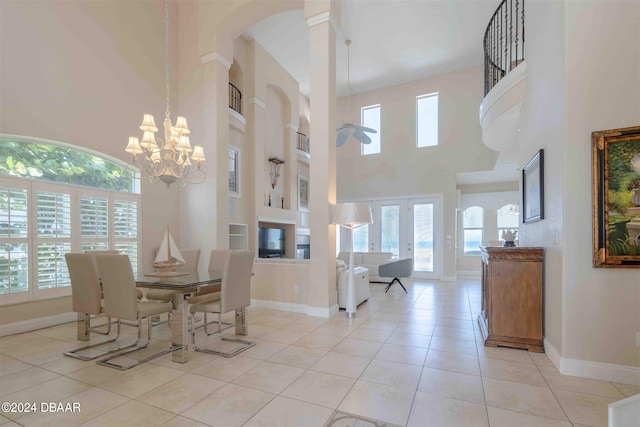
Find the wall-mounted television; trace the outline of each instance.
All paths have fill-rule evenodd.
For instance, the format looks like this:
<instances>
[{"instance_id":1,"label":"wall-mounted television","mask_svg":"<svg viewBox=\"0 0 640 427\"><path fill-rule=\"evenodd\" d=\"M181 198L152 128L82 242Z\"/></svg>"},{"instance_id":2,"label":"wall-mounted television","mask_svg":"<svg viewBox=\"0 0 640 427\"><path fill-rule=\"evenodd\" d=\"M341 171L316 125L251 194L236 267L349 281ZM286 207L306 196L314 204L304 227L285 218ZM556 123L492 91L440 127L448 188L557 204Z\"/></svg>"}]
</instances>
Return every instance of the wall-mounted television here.
<instances>
[{"instance_id":1,"label":"wall-mounted television","mask_svg":"<svg viewBox=\"0 0 640 427\"><path fill-rule=\"evenodd\" d=\"M285 258L285 229L269 228L260 228L259 230L258 240L259 258Z\"/></svg>"}]
</instances>

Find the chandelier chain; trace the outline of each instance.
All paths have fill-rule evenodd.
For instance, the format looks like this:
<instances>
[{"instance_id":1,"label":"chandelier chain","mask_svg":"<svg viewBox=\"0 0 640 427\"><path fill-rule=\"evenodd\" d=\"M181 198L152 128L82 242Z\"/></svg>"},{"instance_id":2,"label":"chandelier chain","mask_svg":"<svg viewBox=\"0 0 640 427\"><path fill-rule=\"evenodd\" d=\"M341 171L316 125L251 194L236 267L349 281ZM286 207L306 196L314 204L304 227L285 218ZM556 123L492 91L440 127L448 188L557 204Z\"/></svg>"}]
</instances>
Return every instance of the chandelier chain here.
<instances>
[{"instance_id":1,"label":"chandelier chain","mask_svg":"<svg viewBox=\"0 0 640 427\"><path fill-rule=\"evenodd\" d=\"M169 0L165 0L165 78L166 100L166 104L165 117L170 118L170 75L169 66L170 68L169 59L170 48L169 33Z\"/></svg>"}]
</instances>

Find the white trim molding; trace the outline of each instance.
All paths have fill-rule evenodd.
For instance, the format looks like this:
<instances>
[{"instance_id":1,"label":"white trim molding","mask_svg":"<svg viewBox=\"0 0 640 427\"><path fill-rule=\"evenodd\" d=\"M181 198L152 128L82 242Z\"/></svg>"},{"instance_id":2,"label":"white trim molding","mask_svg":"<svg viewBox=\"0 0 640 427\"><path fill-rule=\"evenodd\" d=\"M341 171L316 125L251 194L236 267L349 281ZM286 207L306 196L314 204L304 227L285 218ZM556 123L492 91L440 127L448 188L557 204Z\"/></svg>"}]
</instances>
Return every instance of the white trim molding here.
<instances>
[{"instance_id":1,"label":"white trim molding","mask_svg":"<svg viewBox=\"0 0 640 427\"><path fill-rule=\"evenodd\" d=\"M266 104L258 98L257 97L253 97L248 99L248 103L250 104L254 104L263 109L266 109Z\"/></svg>"},{"instance_id":2,"label":"white trim molding","mask_svg":"<svg viewBox=\"0 0 640 427\"><path fill-rule=\"evenodd\" d=\"M0 325L0 337L22 333L67 323L77 321L77 313L73 312L69 312L50 316L41 317L33 319Z\"/></svg>"},{"instance_id":3,"label":"white trim molding","mask_svg":"<svg viewBox=\"0 0 640 427\"><path fill-rule=\"evenodd\" d=\"M544 342L545 352L553 364L561 374L600 380L640 386L640 368L631 366L611 364L577 359L571 359L562 357L549 341L545 337Z\"/></svg>"},{"instance_id":4,"label":"white trim molding","mask_svg":"<svg viewBox=\"0 0 640 427\"><path fill-rule=\"evenodd\" d=\"M334 30L334 31L339 32L340 30L339 26L336 23L331 17L330 11L325 11L310 17L306 18L306 20L308 27L312 27L316 25L328 22L330 23Z\"/></svg>"},{"instance_id":5,"label":"white trim molding","mask_svg":"<svg viewBox=\"0 0 640 427\"><path fill-rule=\"evenodd\" d=\"M289 123L285 125L285 129L290 129L296 132L298 131L298 127L297 125L292 123Z\"/></svg>"},{"instance_id":6,"label":"white trim molding","mask_svg":"<svg viewBox=\"0 0 640 427\"><path fill-rule=\"evenodd\" d=\"M201 57L201 64L205 64L212 61L216 61L220 63L222 65L228 70L229 70L233 62L228 60L228 59L221 55L217 52L211 52L213 53L206 54L202 56Z\"/></svg>"},{"instance_id":7,"label":"white trim molding","mask_svg":"<svg viewBox=\"0 0 640 427\"><path fill-rule=\"evenodd\" d=\"M230 119L229 121L230 125L244 133L246 133L246 120L243 115L242 115L230 107L228 109Z\"/></svg>"}]
</instances>

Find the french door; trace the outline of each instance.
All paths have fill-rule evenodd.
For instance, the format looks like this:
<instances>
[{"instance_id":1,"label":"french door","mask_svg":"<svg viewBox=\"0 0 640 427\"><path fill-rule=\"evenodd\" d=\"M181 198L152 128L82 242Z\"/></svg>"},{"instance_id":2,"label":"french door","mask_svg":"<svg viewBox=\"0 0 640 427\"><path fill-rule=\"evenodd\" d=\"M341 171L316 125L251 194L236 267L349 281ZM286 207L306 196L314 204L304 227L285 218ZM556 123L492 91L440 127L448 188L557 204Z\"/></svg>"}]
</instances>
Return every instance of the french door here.
<instances>
[{"instance_id":1,"label":"french door","mask_svg":"<svg viewBox=\"0 0 640 427\"><path fill-rule=\"evenodd\" d=\"M398 259L413 258L414 262L413 278L429 278L440 279L442 262L442 202L441 197L428 197L387 200L380 200L371 202L374 219L374 223L368 226L366 233L368 237L368 251L373 251L392 252Z\"/></svg>"}]
</instances>

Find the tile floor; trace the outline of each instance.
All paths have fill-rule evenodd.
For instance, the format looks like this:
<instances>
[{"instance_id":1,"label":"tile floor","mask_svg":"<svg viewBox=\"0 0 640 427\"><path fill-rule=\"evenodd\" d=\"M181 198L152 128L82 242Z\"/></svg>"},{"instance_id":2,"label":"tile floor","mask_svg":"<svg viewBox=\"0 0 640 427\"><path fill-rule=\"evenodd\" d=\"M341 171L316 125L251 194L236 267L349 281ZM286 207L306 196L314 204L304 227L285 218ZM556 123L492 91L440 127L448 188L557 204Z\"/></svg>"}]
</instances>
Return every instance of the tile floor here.
<instances>
[{"instance_id":1,"label":"tile floor","mask_svg":"<svg viewBox=\"0 0 640 427\"><path fill-rule=\"evenodd\" d=\"M0 402L37 402L36 413L0 413L0 426L224 426L333 426L409 426L607 426L607 404L640 392L639 387L560 375L545 355L507 348L484 348L475 319L480 309L480 284L478 279L462 279L455 283L407 280L408 296L396 285L385 295L383 284L371 284L371 299L359 307L357 318L350 321L342 312L329 319L257 308L249 310L249 336L257 345L231 359L195 352L189 364L174 364L168 355L125 372L65 357L61 353L75 347L75 324L68 324L0 339ZM80 412L42 412L40 402L80 404ZM170 337L167 325L155 327L153 333L160 340ZM134 328L126 328L126 334L134 334Z\"/></svg>"}]
</instances>

